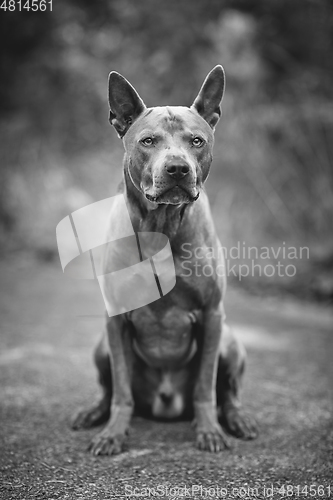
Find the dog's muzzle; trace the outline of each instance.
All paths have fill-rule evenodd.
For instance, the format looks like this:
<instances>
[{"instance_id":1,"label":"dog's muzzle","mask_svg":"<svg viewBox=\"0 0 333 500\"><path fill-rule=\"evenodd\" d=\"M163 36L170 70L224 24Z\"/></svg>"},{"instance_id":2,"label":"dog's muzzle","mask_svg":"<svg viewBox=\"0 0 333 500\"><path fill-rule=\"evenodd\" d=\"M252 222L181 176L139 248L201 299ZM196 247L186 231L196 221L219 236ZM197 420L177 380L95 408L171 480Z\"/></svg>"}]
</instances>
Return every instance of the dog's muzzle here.
<instances>
[{"instance_id":1,"label":"dog's muzzle","mask_svg":"<svg viewBox=\"0 0 333 500\"><path fill-rule=\"evenodd\" d=\"M190 166L186 161L179 157L168 160L164 166L162 173L154 178L155 192L150 191L145 193L146 198L151 202L169 204L191 203L197 200L200 193L197 188L196 183L196 179Z\"/></svg>"}]
</instances>

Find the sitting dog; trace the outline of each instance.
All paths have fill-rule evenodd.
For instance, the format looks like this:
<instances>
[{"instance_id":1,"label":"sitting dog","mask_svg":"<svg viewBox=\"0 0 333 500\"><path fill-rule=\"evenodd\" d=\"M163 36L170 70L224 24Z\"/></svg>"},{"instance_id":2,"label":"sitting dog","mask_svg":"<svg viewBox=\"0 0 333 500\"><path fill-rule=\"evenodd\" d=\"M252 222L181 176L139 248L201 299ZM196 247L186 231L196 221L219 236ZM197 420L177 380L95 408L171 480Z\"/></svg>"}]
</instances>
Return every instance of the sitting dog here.
<instances>
[{"instance_id":1,"label":"sitting dog","mask_svg":"<svg viewBox=\"0 0 333 500\"><path fill-rule=\"evenodd\" d=\"M169 238L176 271L176 284L170 292L156 301L127 313L107 318L106 331L95 352L95 359L103 392L101 400L89 410L79 412L73 421L73 429L86 428L107 422L105 428L95 436L89 447L94 455L111 455L120 453L123 449L134 408L144 414L163 419L189 418L194 417L197 448L217 452L229 446L225 431L238 438L251 439L257 435L255 422L243 412L239 397L239 391L245 363L245 350L226 325L223 304L226 278L215 270L223 268L223 258L211 214L208 199L203 186L208 176L212 159L214 129L220 117L225 81L223 68L217 65L207 76L197 97L191 107L173 106L147 108L131 84L117 72L111 72L109 79L110 122L123 140L125 150L123 182L121 187L135 232L161 232ZM111 212L111 224L121 226L123 214L116 203ZM117 252L115 244L106 256L106 262L121 260L121 252ZM190 249L200 248L200 254L191 251L191 259L186 261L186 273L182 264ZM207 265L213 270L209 276L194 271Z\"/></svg>"}]
</instances>

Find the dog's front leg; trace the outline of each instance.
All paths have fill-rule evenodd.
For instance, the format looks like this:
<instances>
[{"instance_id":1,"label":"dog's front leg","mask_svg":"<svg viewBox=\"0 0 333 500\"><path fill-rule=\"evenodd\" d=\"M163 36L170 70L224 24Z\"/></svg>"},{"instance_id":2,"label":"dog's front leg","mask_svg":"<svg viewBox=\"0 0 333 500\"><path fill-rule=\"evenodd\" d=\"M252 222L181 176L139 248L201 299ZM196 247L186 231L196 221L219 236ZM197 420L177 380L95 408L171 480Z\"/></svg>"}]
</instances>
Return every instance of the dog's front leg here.
<instances>
[{"instance_id":1,"label":"dog's front leg","mask_svg":"<svg viewBox=\"0 0 333 500\"><path fill-rule=\"evenodd\" d=\"M109 346L112 376L113 394L111 404L111 416L107 425L100 433L96 435L91 444L90 449L94 455L109 455L118 454L123 451L126 438L128 434L129 426L133 410L133 400L131 388L132 366L132 346L128 322L124 316L117 316L109 319L107 323L107 333Z\"/></svg>"},{"instance_id":2,"label":"dog's front leg","mask_svg":"<svg viewBox=\"0 0 333 500\"><path fill-rule=\"evenodd\" d=\"M216 385L217 369L219 353L219 346L222 333L222 319L223 313L216 309L212 310L210 308L204 315L203 331L201 356L199 370L194 392L194 405L196 432L196 441L199 449L214 452L218 452L225 448L229 448L228 441L221 427L218 423L216 401Z\"/></svg>"}]
</instances>

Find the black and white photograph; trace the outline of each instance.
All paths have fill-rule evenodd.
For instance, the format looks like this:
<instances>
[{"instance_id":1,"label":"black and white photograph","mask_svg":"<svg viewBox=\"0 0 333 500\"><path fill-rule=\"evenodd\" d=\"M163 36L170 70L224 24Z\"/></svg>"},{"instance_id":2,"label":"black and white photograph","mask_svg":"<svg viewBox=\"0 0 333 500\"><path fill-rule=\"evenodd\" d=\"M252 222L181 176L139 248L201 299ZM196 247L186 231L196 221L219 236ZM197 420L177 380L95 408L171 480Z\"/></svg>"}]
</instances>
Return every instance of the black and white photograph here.
<instances>
[{"instance_id":1,"label":"black and white photograph","mask_svg":"<svg viewBox=\"0 0 333 500\"><path fill-rule=\"evenodd\" d=\"M0 0L0 496L1 500L226 499L333 499L333 56L333 3L329 0L47 0Z\"/></svg>"}]
</instances>

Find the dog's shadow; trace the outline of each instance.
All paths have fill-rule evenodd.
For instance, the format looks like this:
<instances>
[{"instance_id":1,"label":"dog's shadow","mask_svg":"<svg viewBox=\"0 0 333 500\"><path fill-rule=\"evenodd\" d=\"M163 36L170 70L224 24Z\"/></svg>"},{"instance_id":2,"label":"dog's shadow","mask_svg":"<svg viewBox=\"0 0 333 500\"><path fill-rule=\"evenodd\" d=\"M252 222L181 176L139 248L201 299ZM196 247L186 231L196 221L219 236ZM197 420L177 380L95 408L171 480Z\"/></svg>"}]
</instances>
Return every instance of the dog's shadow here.
<instances>
[{"instance_id":1,"label":"dog's shadow","mask_svg":"<svg viewBox=\"0 0 333 500\"><path fill-rule=\"evenodd\" d=\"M180 419L171 420L153 419L135 415L132 420L132 431L130 435L131 445L133 447L147 448L153 444L156 447L167 445L175 449L181 442L183 447L185 443L193 448L194 430L188 420Z\"/></svg>"}]
</instances>

